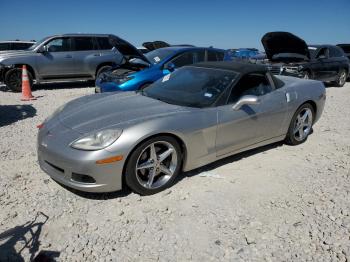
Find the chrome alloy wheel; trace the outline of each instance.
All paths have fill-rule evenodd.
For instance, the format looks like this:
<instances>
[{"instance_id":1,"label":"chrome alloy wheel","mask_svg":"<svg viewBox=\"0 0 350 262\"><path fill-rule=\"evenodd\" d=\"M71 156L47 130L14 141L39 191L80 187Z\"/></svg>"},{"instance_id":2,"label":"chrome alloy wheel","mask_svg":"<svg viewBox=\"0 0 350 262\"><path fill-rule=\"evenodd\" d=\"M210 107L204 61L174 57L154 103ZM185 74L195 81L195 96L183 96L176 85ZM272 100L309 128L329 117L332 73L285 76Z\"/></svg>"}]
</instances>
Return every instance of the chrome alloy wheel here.
<instances>
[{"instance_id":1,"label":"chrome alloy wheel","mask_svg":"<svg viewBox=\"0 0 350 262\"><path fill-rule=\"evenodd\" d=\"M140 184L144 187L148 189L154 189L162 186L168 182L170 178L174 175L178 163L177 158L178 158L177 153L174 147L169 143L165 141L156 141L149 145L143 150L139 156L137 161L135 170L137 179Z\"/></svg>"},{"instance_id":2,"label":"chrome alloy wheel","mask_svg":"<svg viewBox=\"0 0 350 262\"><path fill-rule=\"evenodd\" d=\"M339 85L342 86L345 84L347 77L346 71L344 70L342 70L339 77Z\"/></svg>"},{"instance_id":3,"label":"chrome alloy wheel","mask_svg":"<svg viewBox=\"0 0 350 262\"><path fill-rule=\"evenodd\" d=\"M308 108L303 108L305 109L301 110L296 119L294 124L294 128L293 131L294 137L297 141L301 141L303 140L310 134L312 126L313 120L313 115L312 110Z\"/></svg>"}]
</instances>

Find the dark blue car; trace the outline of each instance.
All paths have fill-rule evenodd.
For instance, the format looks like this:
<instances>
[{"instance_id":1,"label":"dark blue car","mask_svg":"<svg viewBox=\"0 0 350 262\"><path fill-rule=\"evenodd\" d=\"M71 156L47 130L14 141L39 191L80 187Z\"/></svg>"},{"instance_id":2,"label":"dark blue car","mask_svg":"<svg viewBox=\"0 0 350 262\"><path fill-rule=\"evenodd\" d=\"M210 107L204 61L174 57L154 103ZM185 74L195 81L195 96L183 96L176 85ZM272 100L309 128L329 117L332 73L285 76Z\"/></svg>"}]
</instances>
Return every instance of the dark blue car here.
<instances>
[{"instance_id":1,"label":"dark blue car","mask_svg":"<svg viewBox=\"0 0 350 262\"><path fill-rule=\"evenodd\" d=\"M206 61L221 61L224 59L225 51L220 49L210 48L175 46L158 49L127 61L124 64L102 73L97 77L95 89L96 93L118 91L130 91L142 89L164 76L170 73L177 68L194 63Z\"/></svg>"}]
</instances>

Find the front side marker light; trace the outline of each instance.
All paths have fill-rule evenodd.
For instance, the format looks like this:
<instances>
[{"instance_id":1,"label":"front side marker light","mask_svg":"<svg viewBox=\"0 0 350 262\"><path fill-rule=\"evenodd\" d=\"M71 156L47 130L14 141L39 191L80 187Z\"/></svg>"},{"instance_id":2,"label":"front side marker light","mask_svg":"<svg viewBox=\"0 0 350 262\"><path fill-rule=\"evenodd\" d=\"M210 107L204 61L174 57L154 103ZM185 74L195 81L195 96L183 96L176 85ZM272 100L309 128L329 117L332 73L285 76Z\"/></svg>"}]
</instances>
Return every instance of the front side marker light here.
<instances>
[{"instance_id":1,"label":"front side marker light","mask_svg":"<svg viewBox=\"0 0 350 262\"><path fill-rule=\"evenodd\" d=\"M96 161L96 164L106 164L115 162L120 161L124 158L123 157L122 155L117 155L119 156L115 156L99 160Z\"/></svg>"}]
</instances>

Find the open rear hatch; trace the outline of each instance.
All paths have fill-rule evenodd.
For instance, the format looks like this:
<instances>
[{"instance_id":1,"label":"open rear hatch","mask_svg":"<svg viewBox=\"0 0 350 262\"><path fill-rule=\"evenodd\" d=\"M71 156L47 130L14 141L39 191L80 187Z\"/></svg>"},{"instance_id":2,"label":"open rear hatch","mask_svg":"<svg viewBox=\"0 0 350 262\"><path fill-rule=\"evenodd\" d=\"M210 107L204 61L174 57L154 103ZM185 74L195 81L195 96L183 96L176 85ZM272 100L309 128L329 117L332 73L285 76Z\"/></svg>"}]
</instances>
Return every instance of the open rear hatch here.
<instances>
[{"instance_id":1,"label":"open rear hatch","mask_svg":"<svg viewBox=\"0 0 350 262\"><path fill-rule=\"evenodd\" d=\"M302 39L288 32L269 32L264 35L261 40L263 46L265 50L267 58L271 61L282 61L291 62L304 61L310 59L310 54L306 42Z\"/></svg>"}]
</instances>

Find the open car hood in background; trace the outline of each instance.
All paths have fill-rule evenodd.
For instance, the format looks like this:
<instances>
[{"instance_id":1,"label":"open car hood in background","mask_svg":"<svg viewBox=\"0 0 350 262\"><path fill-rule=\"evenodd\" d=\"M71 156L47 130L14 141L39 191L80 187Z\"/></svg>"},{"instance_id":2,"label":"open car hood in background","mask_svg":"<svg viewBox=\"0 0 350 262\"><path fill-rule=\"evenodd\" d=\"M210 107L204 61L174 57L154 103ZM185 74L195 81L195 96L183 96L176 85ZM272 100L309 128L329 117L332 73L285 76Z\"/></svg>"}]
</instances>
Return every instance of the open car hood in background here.
<instances>
[{"instance_id":1,"label":"open car hood in background","mask_svg":"<svg viewBox=\"0 0 350 262\"><path fill-rule=\"evenodd\" d=\"M168 47L171 45L163 41L153 41L151 42L144 42L142 45L142 46L151 51L155 50L156 49L167 47Z\"/></svg>"},{"instance_id":2,"label":"open car hood in background","mask_svg":"<svg viewBox=\"0 0 350 262\"><path fill-rule=\"evenodd\" d=\"M127 60L129 60L133 58L138 58L144 61L149 64L150 64L150 61L134 46L128 42L118 37L114 36L110 36L109 39L110 42L112 46L116 48L126 59Z\"/></svg>"},{"instance_id":3,"label":"open car hood in background","mask_svg":"<svg viewBox=\"0 0 350 262\"><path fill-rule=\"evenodd\" d=\"M298 54L299 56L295 58L299 59L301 55L309 59L310 59L310 54L306 42L302 39L288 32L269 32L264 35L261 40L263 46L265 50L267 58L270 60L274 60L274 56L281 54Z\"/></svg>"}]
</instances>

